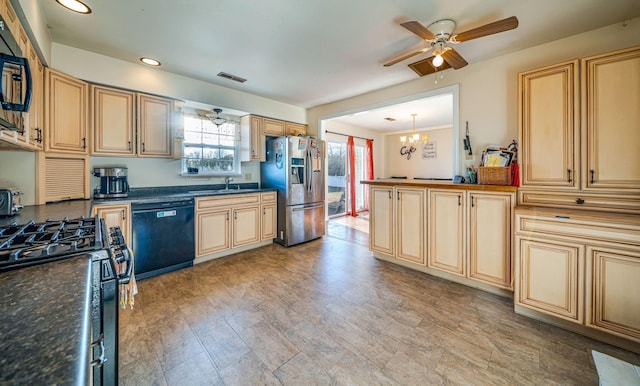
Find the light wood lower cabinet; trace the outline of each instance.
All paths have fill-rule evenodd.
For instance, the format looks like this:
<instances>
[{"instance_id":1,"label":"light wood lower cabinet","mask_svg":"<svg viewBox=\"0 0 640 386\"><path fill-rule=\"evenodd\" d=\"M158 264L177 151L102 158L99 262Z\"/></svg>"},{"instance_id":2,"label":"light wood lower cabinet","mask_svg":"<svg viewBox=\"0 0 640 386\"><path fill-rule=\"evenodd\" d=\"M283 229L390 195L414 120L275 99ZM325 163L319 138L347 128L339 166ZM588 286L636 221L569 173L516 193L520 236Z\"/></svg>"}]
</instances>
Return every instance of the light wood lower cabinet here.
<instances>
[{"instance_id":1,"label":"light wood lower cabinet","mask_svg":"<svg viewBox=\"0 0 640 386\"><path fill-rule=\"evenodd\" d=\"M468 207L468 263L467 274L468 278L506 289L512 289L512 274L513 270L512 257L512 220L515 196L509 193L499 193L469 192L467 197Z\"/></svg>"},{"instance_id":2,"label":"light wood lower cabinet","mask_svg":"<svg viewBox=\"0 0 640 386\"><path fill-rule=\"evenodd\" d=\"M129 204L110 204L108 205L95 205L92 209L92 214L100 216L105 222L108 228L119 226L127 244L130 245L131 235L131 210Z\"/></svg>"},{"instance_id":3,"label":"light wood lower cabinet","mask_svg":"<svg viewBox=\"0 0 640 386\"><path fill-rule=\"evenodd\" d=\"M371 187L370 194L372 208L370 220L370 248L375 251L389 255L402 260L426 266L426 189L382 187Z\"/></svg>"},{"instance_id":4,"label":"light wood lower cabinet","mask_svg":"<svg viewBox=\"0 0 640 386\"><path fill-rule=\"evenodd\" d=\"M517 238L519 246L519 284L516 291L515 303L567 320L579 323L583 323L584 263L584 249L581 245L574 243L551 242L535 238L525 239Z\"/></svg>"},{"instance_id":5,"label":"light wood lower cabinet","mask_svg":"<svg viewBox=\"0 0 640 386\"><path fill-rule=\"evenodd\" d=\"M196 258L232 250L236 248L245 247L275 238L276 220L276 197L275 192L267 192L259 194L248 194L202 197L196 199Z\"/></svg>"},{"instance_id":6,"label":"light wood lower cabinet","mask_svg":"<svg viewBox=\"0 0 640 386\"><path fill-rule=\"evenodd\" d=\"M429 230L428 239L429 249L428 266L458 275L465 276L465 213L464 208L465 192L456 190L430 190L429 209Z\"/></svg>"},{"instance_id":7,"label":"light wood lower cabinet","mask_svg":"<svg viewBox=\"0 0 640 386\"><path fill-rule=\"evenodd\" d=\"M542 209L537 210L522 208L516 214L516 270L515 305L578 324L577 331L590 335L597 339L606 339L606 333L636 343L640 342L640 219L625 215L589 213L579 211Z\"/></svg>"},{"instance_id":8,"label":"light wood lower cabinet","mask_svg":"<svg viewBox=\"0 0 640 386\"><path fill-rule=\"evenodd\" d=\"M640 253L614 247L587 247L586 254L587 262L586 275L587 279L586 320L587 326L640 342L640 280Z\"/></svg>"},{"instance_id":9,"label":"light wood lower cabinet","mask_svg":"<svg viewBox=\"0 0 640 386\"><path fill-rule=\"evenodd\" d=\"M392 187L380 187L372 186L370 189L370 219L369 224L370 228L369 237L371 250L377 252L393 256L394 252L395 227L394 229L394 203L393 198L394 191Z\"/></svg>"},{"instance_id":10,"label":"light wood lower cabinet","mask_svg":"<svg viewBox=\"0 0 640 386\"><path fill-rule=\"evenodd\" d=\"M426 265L426 253L425 249L426 231L426 189L404 188L396 188L395 192L396 210L396 258L422 265Z\"/></svg>"},{"instance_id":11,"label":"light wood lower cabinet","mask_svg":"<svg viewBox=\"0 0 640 386\"><path fill-rule=\"evenodd\" d=\"M197 213L196 218L196 257L227 250L231 248L230 231L229 221L230 219L230 209L221 209L205 212L207 213Z\"/></svg>"}]
</instances>

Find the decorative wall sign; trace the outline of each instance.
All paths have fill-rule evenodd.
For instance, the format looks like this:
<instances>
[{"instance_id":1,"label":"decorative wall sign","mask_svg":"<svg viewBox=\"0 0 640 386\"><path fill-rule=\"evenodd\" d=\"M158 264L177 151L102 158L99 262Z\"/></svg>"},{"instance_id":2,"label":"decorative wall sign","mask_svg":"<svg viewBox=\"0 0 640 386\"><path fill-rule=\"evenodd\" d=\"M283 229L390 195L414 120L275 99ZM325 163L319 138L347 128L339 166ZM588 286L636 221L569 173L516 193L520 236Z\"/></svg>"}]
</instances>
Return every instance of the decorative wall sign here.
<instances>
[{"instance_id":1,"label":"decorative wall sign","mask_svg":"<svg viewBox=\"0 0 640 386\"><path fill-rule=\"evenodd\" d=\"M429 141L424 143L423 142L422 151L422 159L437 159L437 150L436 141Z\"/></svg>"}]
</instances>

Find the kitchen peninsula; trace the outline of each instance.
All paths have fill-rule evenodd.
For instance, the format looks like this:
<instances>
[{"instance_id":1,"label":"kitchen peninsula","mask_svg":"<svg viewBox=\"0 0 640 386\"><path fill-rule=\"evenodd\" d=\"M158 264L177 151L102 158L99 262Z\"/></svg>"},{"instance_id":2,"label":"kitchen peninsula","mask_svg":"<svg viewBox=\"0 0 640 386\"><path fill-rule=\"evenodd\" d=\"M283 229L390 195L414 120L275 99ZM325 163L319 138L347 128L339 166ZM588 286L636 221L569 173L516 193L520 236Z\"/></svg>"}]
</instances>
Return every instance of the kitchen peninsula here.
<instances>
[{"instance_id":1,"label":"kitchen peninsula","mask_svg":"<svg viewBox=\"0 0 640 386\"><path fill-rule=\"evenodd\" d=\"M516 187L499 185L458 184L446 181L379 179L361 182L369 186L370 208L370 247L375 257L473 287L510 297L513 289L512 224Z\"/></svg>"}]
</instances>

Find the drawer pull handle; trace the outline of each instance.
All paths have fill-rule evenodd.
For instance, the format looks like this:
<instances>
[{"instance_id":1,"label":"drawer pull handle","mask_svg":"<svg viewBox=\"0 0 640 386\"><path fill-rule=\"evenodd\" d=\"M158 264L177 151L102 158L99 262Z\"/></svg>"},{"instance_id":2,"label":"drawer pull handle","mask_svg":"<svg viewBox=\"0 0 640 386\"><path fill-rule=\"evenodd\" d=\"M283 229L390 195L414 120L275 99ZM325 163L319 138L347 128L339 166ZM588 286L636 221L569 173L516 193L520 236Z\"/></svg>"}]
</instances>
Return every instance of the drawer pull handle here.
<instances>
[{"instance_id":1,"label":"drawer pull handle","mask_svg":"<svg viewBox=\"0 0 640 386\"><path fill-rule=\"evenodd\" d=\"M458 205L461 206L461 197L462 196L458 195Z\"/></svg>"},{"instance_id":2,"label":"drawer pull handle","mask_svg":"<svg viewBox=\"0 0 640 386\"><path fill-rule=\"evenodd\" d=\"M594 184L595 182L595 174L594 170L590 170L591 178L591 184Z\"/></svg>"},{"instance_id":3,"label":"drawer pull handle","mask_svg":"<svg viewBox=\"0 0 640 386\"><path fill-rule=\"evenodd\" d=\"M571 183L572 183L571 173L572 173L571 169L567 169L568 175L568 182Z\"/></svg>"},{"instance_id":4,"label":"drawer pull handle","mask_svg":"<svg viewBox=\"0 0 640 386\"><path fill-rule=\"evenodd\" d=\"M581 199L582 198L577 198L575 202L577 203L575 204L581 205L585 203L585 200Z\"/></svg>"}]
</instances>

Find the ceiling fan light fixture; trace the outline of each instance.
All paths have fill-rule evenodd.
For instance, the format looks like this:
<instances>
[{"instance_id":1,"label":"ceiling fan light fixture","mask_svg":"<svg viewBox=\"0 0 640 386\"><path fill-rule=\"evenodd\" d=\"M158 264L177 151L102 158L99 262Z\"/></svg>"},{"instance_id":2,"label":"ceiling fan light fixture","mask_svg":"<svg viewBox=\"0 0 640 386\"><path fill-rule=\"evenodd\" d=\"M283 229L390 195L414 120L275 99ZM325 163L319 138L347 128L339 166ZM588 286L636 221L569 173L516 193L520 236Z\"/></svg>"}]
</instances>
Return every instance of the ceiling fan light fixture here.
<instances>
[{"instance_id":1,"label":"ceiling fan light fixture","mask_svg":"<svg viewBox=\"0 0 640 386\"><path fill-rule=\"evenodd\" d=\"M92 11L87 5L82 2L78 0L56 0L57 3L66 8L72 11L83 14L90 14Z\"/></svg>"},{"instance_id":2,"label":"ceiling fan light fixture","mask_svg":"<svg viewBox=\"0 0 640 386\"><path fill-rule=\"evenodd\" d=\"M433 59L432 63L434 67L438 67L442 65L444 61L444 60L439 52Z\"/></svg>"},{"instance_id":3,"label":"ceiling fan light fixture","mask_svg":"<svg viewBox=\"0 0 640 386\"><path fill-rule=\"evenodd\" d=\"M209 117L210 121L218 127L228 122L228 120L223 117L219 116L222 111L223 110L219 108L215 108L214 107L213 112L217 114L215 116L211 116Z\"/></svg>"},{"instance_id":4,"label":"ceiling fan light fixture","mask_svg":"<svg viewBox=\"0 0 640 386\"><path fill-rule=\"evenodd\" d=\"M456 24L453 20L449 19L445 19L434 22L428 26L427 25L427 29L436 36L437 40L447 40L452 34L456 26Z\"/></svg>"}]
</instances>

